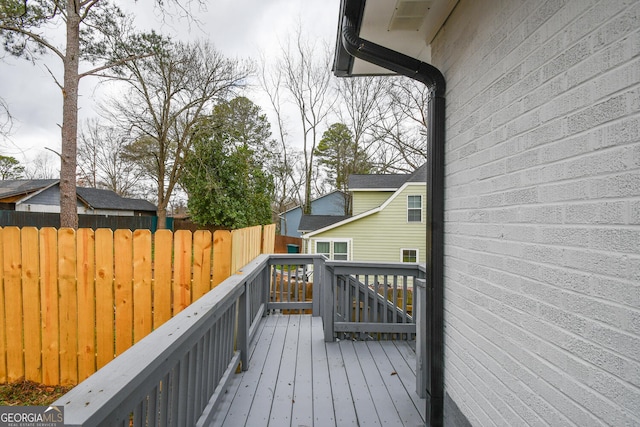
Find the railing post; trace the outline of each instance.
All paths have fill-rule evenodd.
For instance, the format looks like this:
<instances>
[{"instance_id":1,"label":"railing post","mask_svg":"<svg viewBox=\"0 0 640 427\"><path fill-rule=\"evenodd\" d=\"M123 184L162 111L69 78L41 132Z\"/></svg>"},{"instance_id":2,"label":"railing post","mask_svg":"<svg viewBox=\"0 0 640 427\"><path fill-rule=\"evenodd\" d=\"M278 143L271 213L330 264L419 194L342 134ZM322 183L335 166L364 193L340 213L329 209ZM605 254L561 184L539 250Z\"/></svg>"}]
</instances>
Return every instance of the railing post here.
<instances>
[{"instance_id":1,"label":"railing post","mask_svg":"<svg viewBox=\"0 0 640 427\"><path fill-rule=\"evenodd\" d=\"M313 286L312 293L313 291L312 299L313 303L312 312L312 316L317 317L322 316L323 304L323 285L324 269L324 260L321 258L314 258L313 263Z\"/></svg>"},{"instance_id":2,"label":"railing post","mask_svg":"<svg viewBox=\"0 0 640 427\"><path fill-rule=\"evenodd\" d=\"M415 279L415 286L414 313L416 325L416 392L420 398L425 398L427 394L428 369L427 364L427 342L426 337L427 317L426 308L427 310L426 295L427 291L425 279Z\"/></svg>"},{"instance_id":3,"label":"railing post","mask_svg":"<svg viewBox=\"0 0 640 427\"><path fill-rule=\"evenodd\" d=\"M248 361L249 359L248 355L249 345L250 312L249 283L245 282L243 286L245 291L240 295L238 303L237 347L240 352L242 370L244 371L248 370L249 365Z\"/></svg>"},{"instance_id":4,"label":"railing post","mask_svg":"<svg viewBox=\"0 0 640 427\"><path fill-rule=\"evenodd\" d=\"M262 303L264 306L263 315L261 316L266 317L268 313L267 308L270 300L271 284L271 263L267 263L262 273L262 284L263 282L262 291Z\"/></svg>"},{"instance_id":5,"label":"railing post","mask_svg":"<svg viewBox=\"0 0 640 427\"><path fill-rule=\"evenodd\" d=\"M330 272L325 262L322 282L323 292L323 319L325 342L331 342L335 341L334 327L335 305L335 298L334 293L337 279L333 271Z\"/></svg>"}]
</instances>

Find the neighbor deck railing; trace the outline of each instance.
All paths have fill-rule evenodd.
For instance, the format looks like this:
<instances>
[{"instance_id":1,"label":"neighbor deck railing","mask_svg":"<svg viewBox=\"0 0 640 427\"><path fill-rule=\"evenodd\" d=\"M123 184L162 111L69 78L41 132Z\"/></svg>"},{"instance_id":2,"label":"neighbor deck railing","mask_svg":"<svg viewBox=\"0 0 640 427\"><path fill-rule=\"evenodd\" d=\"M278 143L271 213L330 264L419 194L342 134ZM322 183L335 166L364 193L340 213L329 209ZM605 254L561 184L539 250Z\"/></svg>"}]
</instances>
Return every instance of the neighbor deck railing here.
<instances>
[{"instance_id":1,"label":"neighbor deck railing","mask_svg":"<svg viewBox=\"0 0 640 427\"><path fill-rule=\"evenodd\" d=\"M271 312L309 312L316 316L323 316L326 340L331 341L340 333L367 333L366 339L378 333L381 338L403 336L410 339L416 332L414 317L407 314L409 292L415 281L424 276L424 268L416 265L329 262L321 255L260 255L236 274L230 277L54 403L65 406L65 425L90 426L207 425L211 420L229 379L238 366L248 370L249 347L261 318ZM400 296L388 298L389 290L400 292ZM417 380L418 393L423 382L423 378ZM414 311L423 309L414 305ZM405 299L398 305L399 298Z\"/></svg>"}]
</instances>

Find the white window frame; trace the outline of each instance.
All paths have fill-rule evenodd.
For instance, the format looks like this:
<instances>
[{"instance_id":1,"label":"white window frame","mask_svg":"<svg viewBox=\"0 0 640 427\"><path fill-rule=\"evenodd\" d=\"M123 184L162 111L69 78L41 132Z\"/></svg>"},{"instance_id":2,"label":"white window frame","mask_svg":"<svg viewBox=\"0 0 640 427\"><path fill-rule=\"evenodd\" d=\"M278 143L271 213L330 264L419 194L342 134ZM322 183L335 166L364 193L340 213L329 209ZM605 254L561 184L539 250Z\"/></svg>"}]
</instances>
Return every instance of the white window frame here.
<instances>
[{"instance_id":1,"label":"white window frame","mask_svg":"<svg viewBox=\"0 0 640 427\"><path fill-rule=\"evenodd\" d=\"M315 254L327 254L323 252L318 252L318 243L329 243L330 248L329 259L331 260L335 260L335 254L334 247L335 243L347 243L346 261L351 260L352 256L351 257L352 245L352 239L340 238L325 238L319 239L314 240L313 245L313 249Z\"/></svg>"},{"instance_id":2,"label":"white window frame","mask_svg":"<svg viewBox=\"0 0 640 427\"><path fill-rule=\"evenodd\" d=\"M414 262L418 263L420 262L419 251L419 249L417 248L401 248L400 251L400 262L405 262L404 259L404 252L407 251L415 251L416 255L416 261Z\"/></svg>"},{"instance_id":3,"label":"white window frame","mask_svg":"<svg viewBox=\"0 0 640 427\"><path fill-rule=\"evenodd\" d=\"M422 195L416 194L412 195L407 195L406 204L407 202L407 223L422 223L423 221L423 199ZM419 208L411 207L409 205L409 200L413 197L419 197L420 199L420 206ZM420 214L420 219L419 221L411 220L409 218L409 213L412 211L417 211L415 210L419 210Z\"/></svg>"}]
</instances>

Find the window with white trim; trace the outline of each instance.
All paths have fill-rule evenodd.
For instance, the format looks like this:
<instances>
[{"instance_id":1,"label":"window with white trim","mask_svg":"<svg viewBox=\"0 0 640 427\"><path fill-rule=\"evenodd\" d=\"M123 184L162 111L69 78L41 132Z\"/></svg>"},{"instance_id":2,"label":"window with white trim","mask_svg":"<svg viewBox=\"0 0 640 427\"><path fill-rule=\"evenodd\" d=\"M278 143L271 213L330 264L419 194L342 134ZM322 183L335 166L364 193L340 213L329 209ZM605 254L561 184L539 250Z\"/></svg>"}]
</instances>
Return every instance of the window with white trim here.
<instances>
[{"instance_id":1,"label":"window with white trim","mask_svg":"<svg viewBox=\"0 0 640 427\"><path fill-rule=\"evenodd\" d=\"M321 240L315 242L315 254L321 254L332 260L349 260L349 240Z\"/></svg>"},{"instance_id":2,"label":"window with white trim","mask_svg":"<svg viewBox=\"0 0 640 427\"><path fill-rule=\"evenodd\" d=\"M418 250L416 249L402 249L401 252L401 261L403 262L410 263L414 263L418 262Z\"/></svg>"},{"instance_id":3,"label":"window with white trim","mask_svg":"<svg viewBox=\"0 0 640 427\"><path fill-rule=\"evenodd\" d=\"M407 222L422 222L422 195L408 195L407 198Z\"/></svg>"}]
</instances>

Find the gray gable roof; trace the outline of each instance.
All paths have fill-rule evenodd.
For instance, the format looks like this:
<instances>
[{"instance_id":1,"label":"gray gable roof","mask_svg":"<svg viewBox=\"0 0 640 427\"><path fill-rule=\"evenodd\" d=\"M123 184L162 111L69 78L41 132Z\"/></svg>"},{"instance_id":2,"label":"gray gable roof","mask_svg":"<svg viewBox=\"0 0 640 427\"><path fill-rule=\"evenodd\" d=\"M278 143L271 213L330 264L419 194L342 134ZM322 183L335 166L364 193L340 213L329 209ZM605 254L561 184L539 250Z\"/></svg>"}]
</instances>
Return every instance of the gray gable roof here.
<instances>
[{"instance_id":1,"label":"gray gable roof","mask_svg":"<svg viewBox=\"0 0 640 427\"><path fill-rule=\"evenodd\" d=\"M427 177L427 164L425 163L413 172L410 176L406 182L417 182L426 183Z\"/></svg>"},{"instance_id":2,"label":"gray gable roof","mask_svg":"<svg viewBox=\"0 0 640 427\"><path fill-rule=\"evenodd\" d=\"M307 232L314 231L321 228L334 224L350 217L350 216L319 215L318 215L302 215L299 226L297 231L303 232Z\"/></svg>"},{"instance_id":3,"label":"gray gable roof","mask_svg":"<svg viewBox=\"0 0 640 427\"><path fill-rule=\"evenodd\" d=\"M54 179L36 179L34 180L22 179L16 180L0 180L0 198L5 198L23 194L26 195L42 189L58 182L60 180Z\"/></svg>"},{"instance_id":4,"label":"gray gable roof","mask_svg":"<svg viewBox=\"0 0 640 427\"><path fill-rule=\"evenodd\" d=\"M77 187L77 195L91 207L97 209L125 210L140 211L150 211L155 212L157 208L154 204L142 199L123 198L113 191L100 189Z\"/></svg>"},{"instance_id":5,"label":"gray gable roof","mask_svg":"<svg viewBox=\"0 0 640 427\"><path fill-rule=\"evenodd\" d=\"M348 186L350 190L357 189L385 189L394 190L402 186L406 182L408 175L406 174L355 174L349 176Z\"/></svg>"},{"instance_id":6,"label":"gray gable roof","mask_svg":"<svg viewBox=\"0 0 640 427\"><path fill-rule=\"evenodd\" d=\"M381 189L393 191L398 189L407 182L426 182L426 163L410 174L354 174L349 176L348 188L351 190Z\"/></svg>"}]
</instances>

